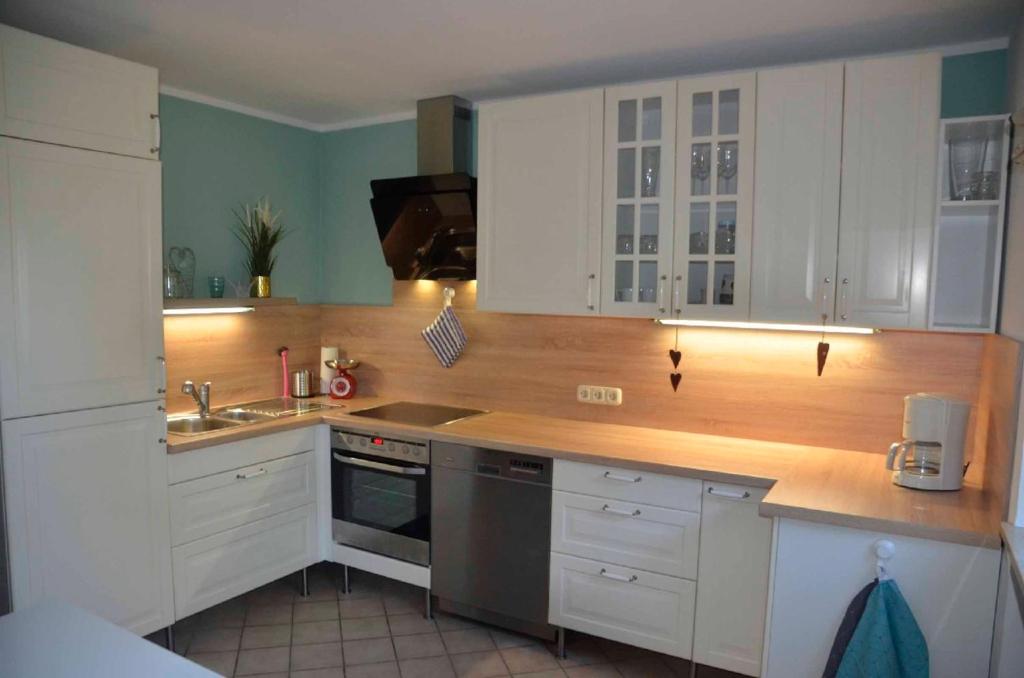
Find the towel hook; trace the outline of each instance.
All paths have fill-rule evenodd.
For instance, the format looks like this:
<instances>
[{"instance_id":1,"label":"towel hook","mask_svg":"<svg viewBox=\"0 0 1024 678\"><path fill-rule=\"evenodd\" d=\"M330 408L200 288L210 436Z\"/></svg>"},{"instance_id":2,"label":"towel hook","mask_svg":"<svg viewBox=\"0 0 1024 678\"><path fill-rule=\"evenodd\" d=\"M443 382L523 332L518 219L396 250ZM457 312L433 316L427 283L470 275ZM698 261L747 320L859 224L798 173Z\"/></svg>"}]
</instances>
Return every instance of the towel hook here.
<instances>
[{"instance_id":1,"label":"towel hook","mask_svg":"<svg viewBox=\"0 0 1024 678\"><path fill-rule=\"evenodd\" d=\"M447 308L451 307L455 292L454 288L448 287L443 288L443 308Z\"/></svg>"},{"instance_id":2,"label":"towel hook","mask_svg":"<svg viewBox=\"0 0 1024 678\"><path fill-rule=\"evenodd\" d=\"M893 556L896 550L895 544L889 540L879 540L875 542L874 549L876 556L876 572L879 582L891 579L887 567L887 563Z\"/></svg>"}]
</instances>

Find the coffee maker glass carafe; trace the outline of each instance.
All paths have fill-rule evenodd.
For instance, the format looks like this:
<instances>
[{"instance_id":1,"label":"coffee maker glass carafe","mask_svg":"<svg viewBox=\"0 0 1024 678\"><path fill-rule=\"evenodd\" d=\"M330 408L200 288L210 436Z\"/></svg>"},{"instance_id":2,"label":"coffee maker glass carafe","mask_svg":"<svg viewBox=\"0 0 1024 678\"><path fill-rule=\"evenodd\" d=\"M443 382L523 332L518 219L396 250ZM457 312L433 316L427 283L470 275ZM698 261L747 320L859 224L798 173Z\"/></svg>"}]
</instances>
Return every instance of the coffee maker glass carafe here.
<instances>
[{"instance_id":1,"label":"coffee maker glass carafe","mask_svg":"<svg viewBox=\"0 0 1024 678\"><path fill-rule=\"evenodd\" d=\"M937 476L941 473L942 459L942 445L937 442L913 441L905 441L900 445L906 450L901 456L899 466L904 472L925 476Z\"/></svg>"}]
</instances>

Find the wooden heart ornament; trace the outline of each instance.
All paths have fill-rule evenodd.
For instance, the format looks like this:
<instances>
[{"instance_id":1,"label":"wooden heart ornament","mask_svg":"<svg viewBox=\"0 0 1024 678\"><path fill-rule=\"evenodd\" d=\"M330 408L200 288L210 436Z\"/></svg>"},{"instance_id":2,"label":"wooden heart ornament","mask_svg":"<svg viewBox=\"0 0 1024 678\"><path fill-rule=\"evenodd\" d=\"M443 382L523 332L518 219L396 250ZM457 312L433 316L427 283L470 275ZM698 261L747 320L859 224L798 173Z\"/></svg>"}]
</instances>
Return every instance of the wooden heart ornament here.
<instances>
[{"instance_id":1,"label":"wooden heart ornament","mask_svg":"<svg viewBox=\"0 0 1024 678\"><path fill-rule=\"evenodd\" d=\"M681 358L681 352L674 349L670 349L668 353L671 360L673 364L674 368L678 368Z\"/></svg>"},{"instance_id":2,"label":"wooden heart ornament","mask_svg":"<svg viewBox=\"0 0 1024 678\"><path fill-rule=\"evenodd\" d=\"M679 384L681 380L681 374L677 372L670 375L670 380L673 390L673 391L677 391Z\"/></svg>"}]
</instances>

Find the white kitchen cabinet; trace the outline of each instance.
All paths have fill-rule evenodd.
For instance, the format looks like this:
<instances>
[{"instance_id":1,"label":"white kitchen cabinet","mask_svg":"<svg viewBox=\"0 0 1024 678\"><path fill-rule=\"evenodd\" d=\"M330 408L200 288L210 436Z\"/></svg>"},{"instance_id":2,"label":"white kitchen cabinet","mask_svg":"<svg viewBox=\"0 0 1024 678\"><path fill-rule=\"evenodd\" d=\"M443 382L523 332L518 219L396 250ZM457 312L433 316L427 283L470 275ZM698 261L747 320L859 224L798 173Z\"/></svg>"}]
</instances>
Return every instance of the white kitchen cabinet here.
<instances>
[{"instance_id":1,"label":"white kitchen cabinet","mask_svg":"<svg viewBox=\"0 0 1024 678\"><path fill-rule=\"evenodd\" d=\"M758 505L767 493L766 489L710 482L705 482L700 527L700 546L693 657L696 662L751 676L760 676L761 669L771 553L772 520L758 516Z\"/></svg>"},{"instance_id":2,"label":"white kitchen cabinet","mask_svg":"<svg viewBox=\"0 0 1024 678\"><path fill-rule=\"evenodd\" d=\"M836 323L883 328L926 328L930 261L935 202L941 58L935 53L846 62L845 75Z\"/></svg>"},{"instance_id":3,"label":"white kitchen cabinet","mask_svg":"<svg viewBox=\"0 0 1024 678\"><path fill-rule=\"evenodd\" d=\"M129 405L6 421L3 426L3 463L14 610L23 609L49 597L59 599L86 609L139 634L147 634L173 622L167 482L167 458L164 445L165 419L156 402Z\"/></svg>"},{"instance_id":4,"label":"white kitchen cabinet","mask_svg":"<svg viewBox=\"0 0 1024 678\"><path fill-rule=\"evenodd\" d=\"M884 538L896 546L887 568L906 600L926 640L929 652L930 675L934 678L958 678L989 675L1001 550L956 544L787 519L776 519L773 575L765 671L767 678L816 678L822 675L837 630L852 598L876 576L875 542Z\"/></svg>"},{"instance_id":5,"label":"white kitchen cabinet","mask_svg":"<svg viewBox=\"0 0 1024 678\"><path fill-rule=\"evenodd\" d=\"M157 158L159 153L158 74L156 69L39 36L0 24L0 135L144 158Z\"/></svg>"},{"instance_id":6,"label":"white kitchen cabinet","mask_svg":"<svg viewBox=\"0 0 1024 678\"><path fill-rule=\"evenodd\" d=\"M602 256L601 311L603 315L655 317L667 315L669 306L674 204L676 87L674 80L610 88L605 90L604 197Z\"/></svg>"},{"instance_id":7,"label":"white kitchen cabinet","mask_svg":"<svg viewBox=\"0 0 1024 678\"><path fill-rule=\"evenodd\" d=\"M749 314L752 211L754 188L754 156L756 73L749 72L687 79L678 82L677 180L672 295L672 317L685 319L746 320Z\"/></svg>"},{"instance_id":8,"label":"white kitchen cabinet","mask_svg":"<svg viewBox=\"0 0 1024 678\"><path fill-rule=\"evenodd\" d=\"M163 388L161 290L161 199L160 166L158 162L0 137L0 318L0 407L5 418L11 418L158 399Z\"/></svg>"},{"instance_id":9,"label":"white kitchen cabinet","mask_svg":"<svg viewBox=\"0 0 1024 678\"><path fill-rule=\"evenodd\" d=\"M552 553L551 560L549 623L678 657L689 658L691 653L694 606L696 587L693 581L598 562L556 553Z\"/></svg>"},{"instance_id":10,"label":"white kitchen cabinet","mask_svg":"<svg viewBox=\"0 0 1024 678\"><path fill-rule=\"evenodd\" d=\"M554 462L553 477L553 490L596 496L618 501L639 503L693 512L700 512L702 487L700 480L621 468L611 465L569 461L558 459Z\"/></svg>"},{"instance_id":11,"label":"white kitchen cabinet","mask_svg":"<svg viewBox=\"0 0 1024 678\"><path fill-rule=\"evenodd\" d=\"M478 229L479 261L477 302L480 309L493 311L560 314L597 314L600 290L601 209L604 90L596 89L488 103L479 108L479 192Z\"/></svg>"},{"instance_id":12,"label":"white kitchen cabinet","mask_svg":"<svg viewBox=\"0 0 1024 678\"><path fill-rule=\"evenodd\" d=\"M753 244L750 319L754 321L817 324L833 321L839 226L839 207L844 67L842 63L824 63L758 71L757 105Z\"/></svg>"}]
</instances>

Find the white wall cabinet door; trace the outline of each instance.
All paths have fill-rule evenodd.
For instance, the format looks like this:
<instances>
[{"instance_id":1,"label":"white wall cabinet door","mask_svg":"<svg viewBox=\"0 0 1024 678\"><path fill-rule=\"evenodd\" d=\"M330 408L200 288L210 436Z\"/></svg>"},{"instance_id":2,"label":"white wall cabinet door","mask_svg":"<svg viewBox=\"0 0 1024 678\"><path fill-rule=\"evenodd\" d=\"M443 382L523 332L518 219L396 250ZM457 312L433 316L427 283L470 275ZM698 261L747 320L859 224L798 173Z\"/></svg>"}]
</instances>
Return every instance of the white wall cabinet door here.
<instances>
[{"instance_id":1,"label":"white wall cabinet door","mask_svg":"<svg viewBox=\"0 0 1024 678\"><path fill-rule=\"evenodd\" d=\"M839 205L843 95L843 63L826 63L758 71L753 245L750 319L754 321L818 324L833 321L839 225Z\"/></svg>"},{"instance_id":2,"label":"white wall cabinet door","mask_svg":"<svg viewBox=\"0 0 1024 678\"><path fill-rule=\"evenodd\" d=\"M63 145L147 158L157 158L159 153L158 74L156 69L120 59L5 26L0 25L0 134Z\"/></svg>"},{"instance_id":3,"label":"white wall cabinet door","mask_svg":"<svg viewBox=\"0 0 1024 678\"><path fill-rule=\"evenodd\" d=\"M490 311L565 314L597 314L600 282L602 155L604 102L603 90L597 89L483 104L479 111L480 128L478 238L479 248L478 307Z\"/></svg>"},{"instance_id":4,"label":"white wall cabinet door","mask_svg":"<svg viewBox=\"0 0 1024 678\"><path fill-rule=\"evenodd\" d=\"M46 598L56 598L77 605L139 634L149 633L173 622L166 455L164 414L157 409L157 401L9 421L3 422L3 467L10 545L13 604L16 611Z\"/></svg>"},{"instance_id":5,"label":"white wall cabinet door","mask_svg":"<svg viewBox=\"0 0 1024 678\"><path fill-rule=\"evenodd\" d=\"M604 197L601 313L608 316L664 317L669 313L674 193L676 88L673 81L610 88L605 90Z\"/></svg>"},{"instance_id":6,"label":"white wall cabinet door","mask_svg":"<svg viewBox=\"0 0 1024 678\"><path fill-rule=\"evenodd\" d=\"M844 122L836 318L837 323L882 328L926 328L931 238L934 225L935 183L938 141L941 58L937 53L846 62L845 73Z\"/></svg>"},{"instance_id":7,"label":"white wall cabinet door","mask_svg":"<svg viewBox=\"0 0 1024 678\"><path fill-rule=\"evenodd\" d=\"M750 676L760 676L763 646L771 552L772 520L758 516L758 505L768 491L763 489L709 482L705 482L701 517L699 562L694 641L694 661Z\"/></svg>"},{"instance_id":8,"label":"white wall cabinet door","mask_svg":"<svg viewBox=\"0 0 1024 678\"><path fill-rule=\"evenodd\" d=\"M161 397L162 375L161 220L160 166L157 162L0 137L0 318L0 407L5 418L9 418L151 400Z\"/></svg>"},{"instance_id":9,"label":"white wall cabinet door","mask_svg":"<svg viewBox=\"0 0 1024 678\"><path fill-rule=\"evenodd\" d=\"M672 318L692 319L746 320L749 314L751 238L753 200L756 73L750 72L682 80L678 82L677 178L672 293Z\"/></svg>"}]
</instances>

